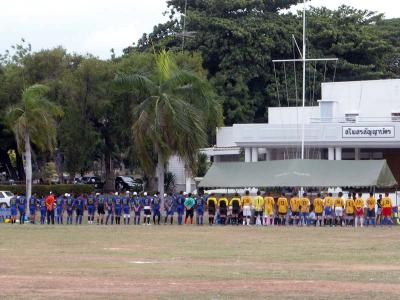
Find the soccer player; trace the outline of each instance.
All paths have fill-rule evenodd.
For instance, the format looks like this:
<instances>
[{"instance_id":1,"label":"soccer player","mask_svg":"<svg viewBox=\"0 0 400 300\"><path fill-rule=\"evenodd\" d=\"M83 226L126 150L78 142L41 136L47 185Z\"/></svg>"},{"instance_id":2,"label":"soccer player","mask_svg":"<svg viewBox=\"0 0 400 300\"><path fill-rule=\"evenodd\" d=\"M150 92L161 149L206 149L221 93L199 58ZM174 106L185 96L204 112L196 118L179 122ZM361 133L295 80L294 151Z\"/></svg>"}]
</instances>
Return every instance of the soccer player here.
<instances>
[{"instance_id":1,"label":"soccer player","mask_svg":"<svg viewBox=\"0 0 400 300\"><path fill-rule=\"evenodd\" d=\"M343 214L344 204L343 193L341 192L339 192L338 196L334 201L334 206L335 220L337 225L339 225L343 226Z\"/></svg>"},{"instance_id":2,"label":"soccer player","mask_svg":"<svg viewBox=\"0 0 400 300\"><path fill-rule=\"evenodd\" d=\"M288 201L286 197L284 192L282 192L280 197L278 198L277 202L280 225L281 225L285 226L286 216L288 212Z\"/></svg>"},{"instance_id":3,"label":"soccer player","mask_svg":"<svg viewBox=\"0 0 400 300\"><path fill-rule=\"evenodd\" d=\"M40 200L40 224L43 225L45 224L46 220L47 209L46 204L46 199L43 197L41 197Z\"/></svg>"},{"instance_id":4,"label":"soccer player","mask_svg":"<svg viewBox=\"0 0 400 300\"><path fill-rule=\"evenodd\" d=\"M301 200L300 198L301 214L301 225L304 226L309 225L309 219L310 205L310 201L308 197L307 198L307 193L303 193Z\"/></svg>"},{"instance_id":5,"label":"soccer player","mask_svg":"<svg viewBox=\"0 0 400 300\"><path fill-rule=\"evenodd\" d=\"M253 200L251 196L249 195L249 191L247 190L246 189L245 194L242 198L241 203L242 201L243 219L243 225L247 225L250 226L251 212L251 208Z\"/></svg>"},{"instance_id":6,"label":"soccer player","mask_svg":"<svg viewBox=\"0 0 400 300\"><path fill-rule=\"evenodd\" d=\"M221 225L225 225L226 224L227 216L228 212L229 200L227 199L225 194L222 194L220 198L218 200L218 204L220 219Z\"/></svg>"},{"instance_id":7,"label":"soccer player","mask_svg":"<svg viewBox=\"0 0 400 300\"><path fill-rule=\"evenodd\" d=\"M99 193L97 193L96 196L96 202L95 200L97 207L97 225L101 224L102 226L104 222L105 208L105 204L106 200L104 196Z\"/></svg>"},{"instance_id":8,"label":"soccer player","mask_svg":"<svg viewBox=\"0 0 400 300\"><path fill-rule=\"evenodd\" d=\"M189 193L187 198L185 200L184 205L186 210L186 214L184 222L185 225L187 222L188 216L190 219L190 224L193 224L194 208L195 204L196 204L195 200L192 195L192 193Z\"/></svg>"},{"instance_id":9,"label":"soccer player","mask_svg":"<svg viewBox=\"0 0 400 300\"><path fill-rule=\"evenodd\" d=\"M322 226L323 222L324 200L321 198L321 193L318 193L316 198L315 198L313 203L314 207L315 217L315 226Z\"/></svg>"},{"instance_id":10,"label":"soccer player","mask_svg":"<svg viewBox=\"0 0 400 300\"><path fill-rule=\"evenodd\" d=\"M36 211L38 204L38 200L36 194L33 194L29 200L29 204L30 218L29 216L30 222L31 224L35 224L35 219Z\"/></svg>"},{"instance_id":11,"label":"soccer player","mask_svg":"<svg viewBox=\"0 0 400 300\"><path fill-rule=\"evenodd\" d=\"M393 223L391 219L392 211L392 201L388 193L385 193L385 197L381 200L382 210L382 215L383 219L382 222L383 225L393 225Z\"/></svg>"},{"instance_id":12,"label":"soccer player","mask_svg":"<svg viewBox=\"0 0 400 300\"><path fill-rule=\"evenodd\" d=\"M292 197L290 200L290 206L292 215L291 216L293 225L301 225L299 221L300 221L300 202L301 202L298 196L297 197L297 193L293 192Z\"/></svg>"},{"instance_id":13,"label":"soccer player","mask_svg":"<svg viewBox=\"0 0 400 300\"><path fill-rule=\"evenodd\" d=\"M328 197L327 195L324 199L324 221L325 225L328 225L328 222L331 227L334 225L333 222L332 214L333 212L332 208L334 203L334 201L332 193L328 193Z\"/></svg>"},{"instance_id":14,"label":"soccer player","mask_svg":"<svg viewBox=\"0 0 400 300\"><path fill-rule=\"evenodd\" d=\"M95 211L95 200L93 196L94 195L89 195L87 199L87 203L88 219L88 224L93 224Z\"/></svg>"},{"instance_id":15,"label":"soccer player","mask_svg":"<svg viewBox=\"0 0 400 300\"><path fill-rule=\"evenodd\" d=\"M149 196L148 198L147 192L144 192L142 202L143 200L144 215L144 225L151 225L150 221L151 217L151 200Z\"/></svg>"},{"instance_id":16,"label":"soccer player","mask_svg":"<svg viewBox=\"0 0 400 300\"><path fill-rule=\"evenodd\" d=\"M114 201L114 205L115 219L115 223L116 225L120 225L121 212L122 208L122 200L117 191L115 194Z\"/></svg>"},{"instance_id":17,"label":"soccer player","mask_svg":"<svg viewBox=\"0 0 400 300\"><path fill-rule=\"evenodd\" d=\"M175 198L171 192L165 197L164 202L165 218L164 223L166 226L168 219L169 215L170 217L170 222L171 226L173 223L175 204Z\"/></svg>"},{"instance_id":18,"label":"soccer player","mask_svg":"<svg viewBox=\"0 0 400 300\"><path fill-rule=\"evenodd\" d=\"M56 217L57 224L63 224L63 220L64 204L64 197L61 195L58 196L56 200L56 205L57 219Z\"/></svg>"},{"instance_id":19,"label":"soccer player","mask_svg":"<svg viewBox=\"0 0 400 300\"><path fill-rule=\"evenodd\" d=\"M178 217L178 225L182 225L184 211L185 193L184 194L182 190L176 198L177 209Z\"/></svg>"},{"instance_id":20,"label":"soccer player","mask_svg":"<svg viewBox=\"0 0 400 300\"><path fill-rule=\"evenodd\" d=\"M357 196L354 202L355 206L355 227L357 227L359 223L361 227L363 227L364 221L364 206L365 204L363 199L362 198L362 193L358 193L358 198Z\"/></svg>"},{"instance_id":21,"label":"soccer player","mask_svg":"<svg viewBox=\"0 0 400 300\"><path fill-rule=\"evenodd\" d=\"M130 216L131 205L130 192L128 191L126 191L126 196L122 198L123 214L124 212L123 219L124 225L129 225L130 223L131 214Z\"/></svg>"},{"instance_id":22,"label":"soccer player","mask_svg":"<svg viewBox=\"0 0 400 300\"><path fill-rule=\"evenodd\" d=\"M208 212L209 218L209 225L213 225L214 224L215 212L216 212L217 200L214 193L212 193L208 198L206 203L207 203Z\"/></svg>"},{"instance_id":23,"label":"soccer player","mask_svg":"<svg viewBox=\"0 0 400 300\"><path fill-rule=\"evenodd\" d=\"M196 198L196 224L199 225L203 225L204 207L205 204L204 195L198 195Z\"/></svg>"},{"instance_id":24,"label":"soccer player","mask_svg":"<svg viewBox=\"0 0 400 300\"><path fill-rule=\"evenodd\" d=\"M85 203L85 199L82 193L75 201L74 205L76 209L76 217L75 224L82 224L83 215L84 211Z\"/></svg>"},{"instance_id":25,"label":"soccer player","mask_svg":"<svg viewBox=\"0 0 400 300\"><path fill-rule=\"evenodd\" d=\"M240 211L240 205L241 201L240 197L238 193L237 192L231 200L229 204L232 208L232 225L239 225L239 221L238 219Z\"/></svg>"},{"instance_id":26,"label":"soccer player","mask_svg":"<svg viewBox=\"0 0 400 300\"><path fill-rule=\"evenodd\" d=\"M107 226L110 219L110 224L113 225L114 223L114 209L115 205L114 202L114 198L111 194L107 196L106 206L107 212L106 221L105 223Z\"/></svg>"},{"instance_id":27,"label":"soccer player","mask_svg":"<svg viewBox=\"0 0 400 300\"><path fill-rule=\"evenodd\" d=\"M73 220L73 212L75 201L71 194L67 193L65 194L67 198L66 201L67 219L67 224L71 224L72 226Z\"/></svg>"},{"instance_id":28,"label":"soccer player","mask_svg":"<svg viewBox=\"0 0 400 300\"><path fill-rule=\"evenodd\" d=\"M265 194L264 199L264 225L270 226L270 225L274 226L274 207L275 203L274 199L269 192Z\"/></svg>"},{"instance_id":29,"label":"soccer player","mask_svg":"<svg viewBox=\"0 0 400 300\"><path fill-rule=\"evenodd\" d=\"M161 213L160 211L161 207L161 203L160 192L157 192L154 196L151 203L153 212L153 221L154 225L160 225ZM157 217L157 221L156 223L156 219Z\"/></svg>"},{"instance_id":30,"label":"soccer player","mask_svg":"<svg viewBox=\"0 0 400 300\"><path fill-rule=\"evenodd\" d=\"M22 195L17 198L17 199L19 215L20 215L20 224L24 224L25 220L26 208L26 197L23 195Z\"/></svg>"},{"instance_id":31,"label":"soccer player","mask_svg":"<svg viewBox=\"0 0 400 300\"><path fill-rule=\"evenodd\" d=\"M367 202L367 215L366 224L368 227L371 223L374 227L376 226L375 213L376 200L374 196L374 193L370 193L370 195L366 202Z\"/></svg>"},{"instance_id":32,"label":"soccer player","mask_svg":"<svg viewBox=\"0 0 400 300\"><path fill-rule=\"evenodd\" d=\"M354 207L355 205L352 193L348 193L348 197L346 200L345 205L346 217L347 215L345 222L346 222L346 226L351 226L354 218Z\"/></svg>"},{"instance_id":33,"label":"soccer player","mask_svg":"<svg viewBox=\"0 0 400 300\"><path fill-rule=\"evenodd\" d=\"M52 192L49 193L51 194L47 196L46 199L47 218L47 224L50 225L50 221L53 226L55 222L54 217L54 212L55 200L54 196Z\"/></svg>"},{"instance_id":34,"label":"soccer player","mask_svg":"<svg viewBox=\"0 0 400 300\"><path fill-rule=\"evenodd\" d=\"M134 225L140 225L141 212L142 204L142 200L138 197L137 192L134 192L133 195L132 205L134 212Z\"/></svg>"},{"instance_id":35,"label":"soccer player","mask_svg":"<svg viewBox=\"0 0 400 300\"><path fill-rule=\"evenodd\" d=\"M10 203L11 219L11 224L15 224L16 223L17 211L17 207L18 203L17 198L18 198L18 194L15 195L15 196L10 199Z\"/></svg>"},{"instance_id":36,"label":"soccer player","mask_svg":"<svg viewBox=\"0 0 400 300\"><path fill-rule=\"evenodd\" d=\"M258 190L256 195L253 200L253 205L255 213L255 225L257 226L261 226L263 223L263 216L264 200L262 196L261 197L261 192Z\"/></svg>"}]
</instances>

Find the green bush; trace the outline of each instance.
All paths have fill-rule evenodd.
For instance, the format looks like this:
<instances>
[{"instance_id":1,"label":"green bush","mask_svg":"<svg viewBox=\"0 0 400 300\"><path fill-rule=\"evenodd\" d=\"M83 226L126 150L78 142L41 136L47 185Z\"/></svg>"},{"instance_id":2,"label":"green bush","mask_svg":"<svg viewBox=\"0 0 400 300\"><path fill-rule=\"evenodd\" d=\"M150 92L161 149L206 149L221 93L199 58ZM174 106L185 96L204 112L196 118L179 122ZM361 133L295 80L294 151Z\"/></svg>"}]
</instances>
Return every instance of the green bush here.
<instances>
[{"instance_id":1,"label":"green bush","mask_svg":"<svg viewBox=\"0 0 400 300\"><path fill-rule=\"evenodd\" d=\"M55 194L60 194L71 193L75 194L86 193L91 193L95 191L94 185L84 185L62 184L55 185L32 185L32 193L36 193L39 195L47 195L51 191ZM25 193L25 185L0 185L0 190L5 191L10 191L14 193Z\"/></svg>"}]
</instances>

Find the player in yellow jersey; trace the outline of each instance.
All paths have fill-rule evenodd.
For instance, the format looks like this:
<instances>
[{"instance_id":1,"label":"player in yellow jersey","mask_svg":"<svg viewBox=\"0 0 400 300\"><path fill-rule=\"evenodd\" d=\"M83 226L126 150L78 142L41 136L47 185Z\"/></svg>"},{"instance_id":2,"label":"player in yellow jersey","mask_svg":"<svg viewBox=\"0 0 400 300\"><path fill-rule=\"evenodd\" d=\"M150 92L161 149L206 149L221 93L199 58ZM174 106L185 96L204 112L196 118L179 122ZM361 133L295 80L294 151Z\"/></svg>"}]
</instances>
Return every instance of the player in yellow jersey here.
<instances>
[{"instance_id":1,"label":"player in yellow jersey","mask_svg":"<svg viewBox=\"0 0 400 300\"><path fill-rule=\"evenodd\" d=\"M356 197L355 202L355 226L356 228L359 224L362 228L363 227L364 221L364 201L362 198L362 193L358 193L358 197Z\"/></svg>"},{"instance_id":2,"label":"player in yellow jersey","mask_svg":"<svg viewBox=\"0 0 400 300\"><path fill-rule=\"evenodd\" d=\"M382 216L383 220L382 221L382 225L393 225L393 223L391 219L392 211L392 201L388 193L385 193L385 197L381 200L382 210Z\"/></svg>"},{"instance_id":3,"label":"player in yellow jersey","mask_svg":"<svg viewBox=\"0 0 400 300\"><path fill-rule=\"evenodd\" d=\"M264 200L262 196L260 191L257 191L257 196L255 196L253 200L253 204L255 216L255 225L260 226L262 225L263 212L264 204L263 202Z\"/></svg>"},{"instance_id":4,"label":"player in yellow jersey","mask_svg":"<svg viewBox=\"0 0 400 300\"><path fill-rule=\"evenodd\" d=\"M275 202L274 199L269 192L264 195L264 225L269 226L271 225L274 226L274 206Z\"/></svg>"},{"instance_id":5,"label":"player in yellow jersey","mask_svg":"<svg viewBox=\"0 0 400 300\"><path fill-rule=\"evenodd\" d=\"M300 216L300 198L296 195L298 194L294 192L292 195L292 197L290 200L291 217L293 226L294 225L301 225L299 224Z\"/></svg>"},{"instance_id":6,"label":"player in yellow jersey","mask_svg":"<svg viewBox=\"0 0 400 300\"><path fill-rule=\"evenodd\" d=\"M328 197L327 195L324 199L324 221L325 225L328 225L333 226L333 216L332 218L333 211L332 206L333 208L334 201L332 193L328 193Z\"/></svg>"},{"instance_id":7,"label":"player in yellow jersey","mask_svg":"<svg viewBox=\"0 0 400 300\"><path fill-rule=\"evenodd\" d=\"M226 223L227 216L228 210L229 202L225 195L226 194L222 194L220 198L218 199L218 203L219 213L221 225L225 225Z\"/></svg>"},{"instance_id":8,"label":"player in yellow jersey","mask_svg":"<svg viewBox=\"0 0 400 300\"><path fill-rule=\"evenodd\" d=\"M286 217L288 212L288 201L286 197L284 192L282 192L280 197L278 198L277 202L280 225L285 225L286 221Z\"/></svg>"},{"instance_id":9,"label":"player in yellow jersey","mask_svg":"<svg viewBox=\"0 0 400 300\"><path fill-rule=\"evenodd\" d=\"M375 227L376 226L375 213L376 200L374 196L374 193L370 193L369 196L369 197L366 202L367 204L367 213L366 224L368 227L370 223L371 224Z\"/></svg>"},{"instance_id":10,"label":"player in yellow jersey","mask_svg":"<svg viewBox=\"0 0 400 300\"><path fill-rule=\"evenodd\" d=\"M214 193L212 193L208 198L206 204L207 204L209 219L209 225L213 225L214 224L215 212L216 212L217 200Z\"/></svg>"},{"instance_id":11,"label":"player in yellow jersey","mask_svg":"<svg viewBox=\"0 0 400 300\"><path fill-rule=\"evenodd\" d=\"M241 200L238 193L237 192L231 200L229 204L232 208L232 225L239 225L238 222L239 215L240 211L240 206Z\"/></svg>"},{"instance_id":12,"label":"player in yellow jersey","mask_svg":"<svg viewBox=\"0 0 400 300\"><path fill-rule=\"evenodd\" d=\"M349 193L345 203L346 221L345 219L346 225L347 226L351 225L353 224L354 216L354 201L352 193Z\"/></svg>"},{"instance_id":13,"label":"player in yellow jersey","mask_svg":"<svg viewBox=\"0 0 400 300\"><path fill-rule=\"evenodd\" d=\"M245 196L242 197L242 201L243 217L243 225L250 225L251 214L252 198L249 194L249 190L245 191Z\"/></svg>"},{"instance_id":14,"label":"player in yellow jersey","mask_svg":"<svg viewBox=\"0 0 400 300\"><path fill-rule=\"evenodd\" d=\"M316 219L315 226L322 226L323 219L324 203L323 199L321 197L321 193L318 193L316 198L315 198L313 203L315 215Z\"/></svg>"},{"instance_id":15,"label":"player in yellow jersey","mask_svg":"<svg viewBox=\"0 0 400 300\"><path fill-rule=\"evenodd\" d=\"M339 192L338 197L337 196L334 200L334 205L335 221L335 225L339 225L343 226L343 214L344 204L343 193L341 192Z\"/></svg>"},{"instance_id":16,"label":"player in yellow jersey","mask_svg":"<svg viewBox=\"0 0 400 300\"><path fill-rule=\"evenodd\" d=\"M300 199L301 215L301 225L304 226L309 226L309 222L310 222L309 218L310 208L310 201L308 197L307 198L307 193L303 193L303 197Z\"/></svg>"}]
</instances>

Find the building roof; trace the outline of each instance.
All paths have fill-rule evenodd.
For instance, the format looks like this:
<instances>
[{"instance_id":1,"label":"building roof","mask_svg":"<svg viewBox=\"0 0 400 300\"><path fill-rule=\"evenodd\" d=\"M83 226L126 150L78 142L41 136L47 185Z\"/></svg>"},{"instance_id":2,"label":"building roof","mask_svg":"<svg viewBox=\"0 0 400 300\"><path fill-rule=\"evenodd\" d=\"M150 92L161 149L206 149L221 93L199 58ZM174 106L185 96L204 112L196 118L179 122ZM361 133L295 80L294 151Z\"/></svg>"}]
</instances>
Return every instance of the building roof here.
<instances>
[{"instance_id":1,"label":"building roof","mask_svg":"<svg viewBox=\"0 0 400 300\"><path fill-rule=\"evenodd\" d=\"M276 161L266 161L251 163L238 162L222 163L214 163L201 182L199 186L209 188L235 188L266 187L378 187L385 188L397 186L397 182L387 164L386 160L341 161L317 160L278 160Z\"/></svg>"}]
</instances>

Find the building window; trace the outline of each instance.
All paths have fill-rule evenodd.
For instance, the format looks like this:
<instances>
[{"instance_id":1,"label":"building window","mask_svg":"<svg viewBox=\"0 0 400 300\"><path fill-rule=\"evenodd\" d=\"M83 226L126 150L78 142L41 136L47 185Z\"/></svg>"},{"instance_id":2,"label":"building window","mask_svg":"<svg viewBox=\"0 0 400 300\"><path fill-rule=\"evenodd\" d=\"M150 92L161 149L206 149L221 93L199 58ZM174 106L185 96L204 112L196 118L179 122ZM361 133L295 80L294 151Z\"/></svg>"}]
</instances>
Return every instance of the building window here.
<instances>
[{"instance_id":1,"label":"building window","mask_svg":"<svg viewBox=\"0 0 400 300\"><path fill-rule=\"evenodd\" d=\"M354 123L356 122L359 115L358 113L346 113L345 116L345 121L349 123Z\"/></svg>"},{"instance_id":2,"label":"building window","mask_svg":"<svg viewBox=\"0 0 400 300\"><path fill-rule=\"evenodd\" d=\"M391 114L391 118L393 122L400 122L400 112L395 112Z\"/></svg>"}]
</instances>

